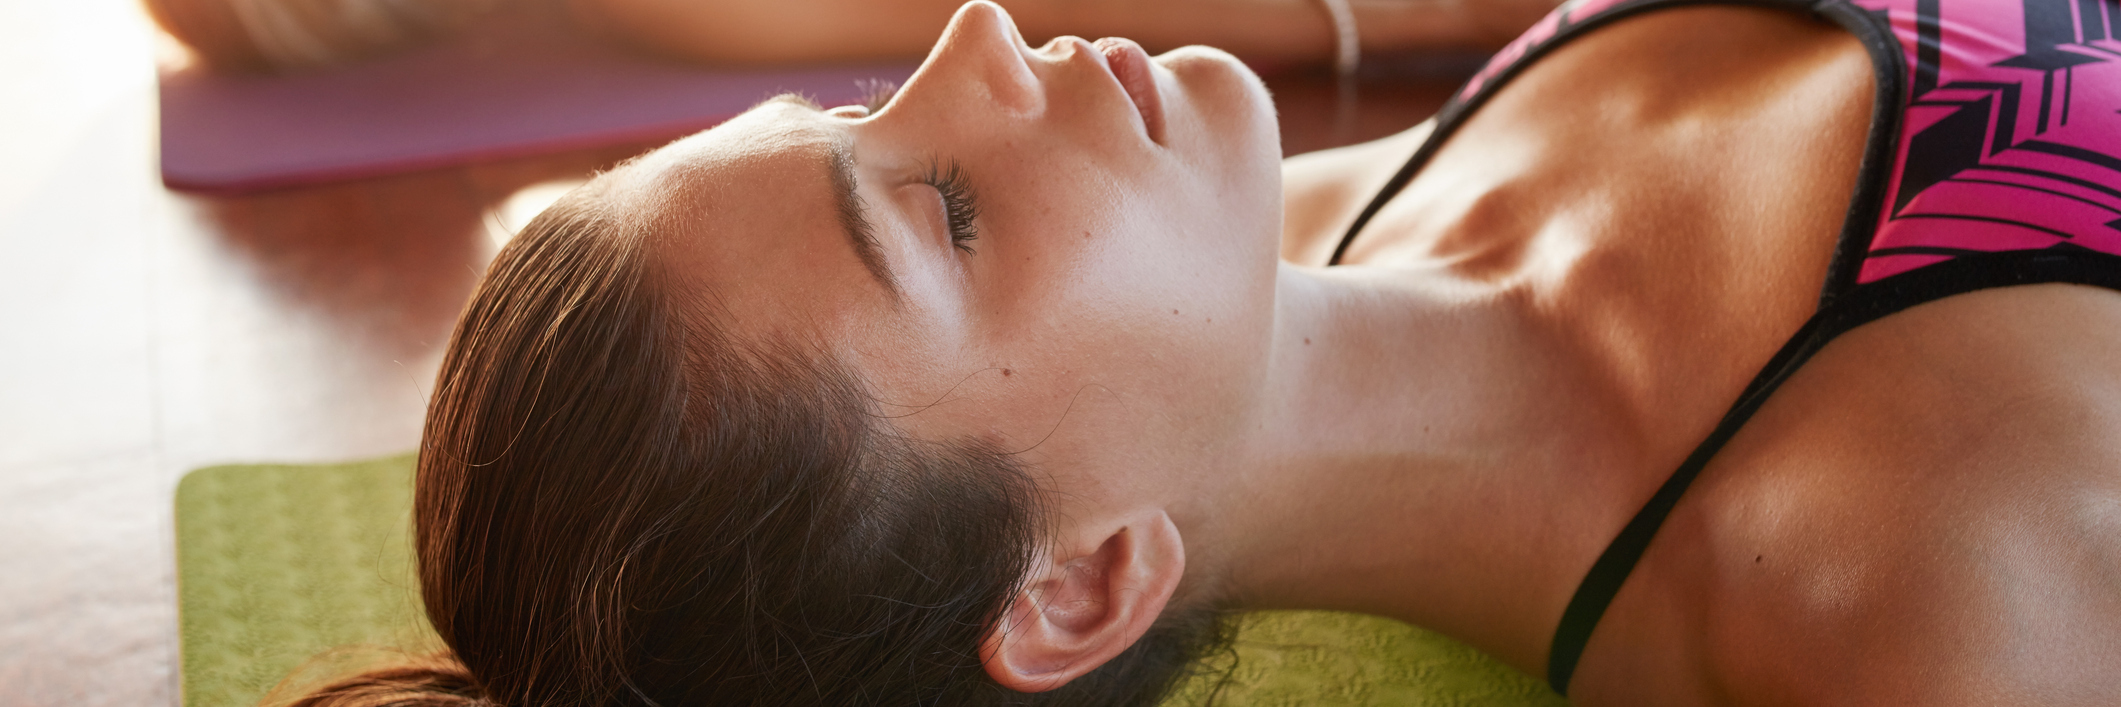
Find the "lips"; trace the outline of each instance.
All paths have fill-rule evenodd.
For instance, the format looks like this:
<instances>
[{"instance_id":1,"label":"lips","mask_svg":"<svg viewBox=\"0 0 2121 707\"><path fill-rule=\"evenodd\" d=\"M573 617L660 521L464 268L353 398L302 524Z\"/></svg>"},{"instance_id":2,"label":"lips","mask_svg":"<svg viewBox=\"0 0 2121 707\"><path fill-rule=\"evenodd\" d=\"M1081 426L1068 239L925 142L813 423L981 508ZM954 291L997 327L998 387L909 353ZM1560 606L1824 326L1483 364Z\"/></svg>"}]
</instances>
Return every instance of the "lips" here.
<instances>
[{"instance_id":1,"label":"lips","mask_svg":"<svg viewBox=\"0 0 2121 707\"><path fill-rule=\"evenodd\" d=\"M1106 37L1094 43L1106 60L1107 65L1140 114L1150 139L1159 144L1163 144L1164 128L1161 99L1148 54L1135 42L1129 39Z\"/></svg>"}]
</instances>

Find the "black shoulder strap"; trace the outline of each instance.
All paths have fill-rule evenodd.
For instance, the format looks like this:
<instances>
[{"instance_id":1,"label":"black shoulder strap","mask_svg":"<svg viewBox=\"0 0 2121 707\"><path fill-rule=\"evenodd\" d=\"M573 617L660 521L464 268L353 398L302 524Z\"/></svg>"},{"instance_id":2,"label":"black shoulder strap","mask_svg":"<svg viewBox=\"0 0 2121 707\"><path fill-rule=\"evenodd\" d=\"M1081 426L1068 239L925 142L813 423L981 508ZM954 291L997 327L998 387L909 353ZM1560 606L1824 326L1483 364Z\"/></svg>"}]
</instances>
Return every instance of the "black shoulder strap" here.
<instances>
[{"instance_id":1,"label":"black shoulder strap","mask_svg":"<svg viewBox=\"0 0 2121 707\"><path fill-rule=\"evenodd\" d=\"M1484 83L1469 95L1462 89L1438 111L1436 128L1403 166L1387 181L1346 230L1327 265L1339 265L1357 235L1393 197L1405 188L1448 139L1479 108L1521 72L1551 51L1584 33L1636 14L1676 6L1704 4L1732 4L1765 6L1802 11L1816 11L1814 5L1845 4L1845 0L1634 0L1620 3L1585 16L1573 15L1571 4L1565 3L1554 11L1557 27L1551 36L1525 47L1503 67L1483 69Z\"/></svg>"},{"instance_id":2,"label":"black shoulder strap","mask_svg":"<svg viewBox=\"0 0 2121 707\"><path fill-rule=\"evenodd\" d=\"M1872 120L1858 179L1815 316L1790 339L1749 386L1715 429L1631 520L1595 562L1566 607L1549 649L1548 683L1556 692L1565 695L1573 672L1596 625L1670 511L1697 474L1785 378L1829 340L1853 326L1890 312L1874 314L1850 324L1851 312L1861 312L1884 301L1875 297L1843 307L1843 298L1853 295L1857 274L1876 229L1907 99L1905 59L1897 40L1882 19L1843 0L1818 0L1808 9L1854 34L1865 46L1872 59L1876 84ZM1931 298L1949 296L1930 292ZM1911 304L1901 302L1893 311Z\"/></svg>"},{"instance_id":3,"label":"black shoulder strap","mask_svg":"<svg viewBox=\"0 0 2121 707\"><path fill-rule=\"evenodd\" d=\"M2074 283L2121 290L2121 257L2065 243L2043 249L1967 254L1939 264L1892 276L1860 287L1815 314L1764 367L1714 429L1646 503L1594 563L1565 610L1550 649L1548 679L1554 690L1565 695L1576 664L1600 618L1652 541L1659 527L1703 468L1795 371L1833 339L1853 328L1922 303L1977 290L2040 283Z\"/></svg>"}]
</instances>

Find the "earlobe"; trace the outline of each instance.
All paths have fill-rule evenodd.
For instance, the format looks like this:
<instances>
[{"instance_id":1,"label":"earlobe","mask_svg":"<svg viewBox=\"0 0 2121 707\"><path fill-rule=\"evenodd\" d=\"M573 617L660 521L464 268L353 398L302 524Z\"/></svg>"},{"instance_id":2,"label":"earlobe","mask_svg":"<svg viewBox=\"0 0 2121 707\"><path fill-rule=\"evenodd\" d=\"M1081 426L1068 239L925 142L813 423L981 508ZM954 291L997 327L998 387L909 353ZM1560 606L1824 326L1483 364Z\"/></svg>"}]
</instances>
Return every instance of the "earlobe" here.
<instances>
[{"instance_id":1,"label":"earlobe","mask_svg":"<svg viewBox=\"0 0 2121 707\"><path fill-rule=\"evenodd\" d=\"M1055 689L1105 663L1133 644L1151 627L1176 589L1184 571L1184 547L1177 529L1165 512L1156 509L1103 535L1089 551L1057 552L1052 560L1035 569L1008 610L996 621L982 647L981 654L987 673L1002 685L1025 693Z\"/></svg>"}]
</instances>

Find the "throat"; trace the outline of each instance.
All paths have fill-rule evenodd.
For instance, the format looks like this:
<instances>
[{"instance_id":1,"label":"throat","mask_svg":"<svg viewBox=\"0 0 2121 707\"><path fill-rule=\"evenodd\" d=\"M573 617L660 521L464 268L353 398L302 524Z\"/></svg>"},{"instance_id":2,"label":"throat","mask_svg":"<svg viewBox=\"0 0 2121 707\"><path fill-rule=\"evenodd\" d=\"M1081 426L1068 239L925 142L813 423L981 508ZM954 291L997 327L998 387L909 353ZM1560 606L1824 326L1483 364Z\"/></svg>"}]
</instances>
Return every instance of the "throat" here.
<instances>
[{"instance_id":1,"label":"throat","mask_svg":"<svg viewBox=\"0 0 2121 707\"><path fill-rule=\"evenodd\" d=\"M1226 567L1234 598L1247 608L1300 608L1354 611L1388 616L1445 632L1515 663L1538 659L1550 627L1547 607L1574 585L1566 555L1596 551L1557 541L1555 529L1606 520L1585 517L1603 467L1627 463L1624 452L1602 446L1632 436L1600 423L1587 402L1606 395L1567 364L1574 359L1516 296L1450 276L1366 268L1307 269L1285 266L1276 359L1250 466L1235 472L1212 514L1214 535L1198 544L1227 548Z\"/></svg>"}]
</instances>

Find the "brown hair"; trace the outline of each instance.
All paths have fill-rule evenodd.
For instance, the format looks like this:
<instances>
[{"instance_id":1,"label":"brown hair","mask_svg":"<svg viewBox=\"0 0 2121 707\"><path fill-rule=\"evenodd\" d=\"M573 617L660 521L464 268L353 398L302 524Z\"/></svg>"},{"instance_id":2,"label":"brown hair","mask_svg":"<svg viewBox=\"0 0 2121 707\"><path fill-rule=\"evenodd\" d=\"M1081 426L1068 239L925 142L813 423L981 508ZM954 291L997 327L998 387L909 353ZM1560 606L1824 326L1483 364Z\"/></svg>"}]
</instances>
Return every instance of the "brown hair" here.
<instances>
[{"instance_id":1,"label":"brown hair","mask_svg":"<svg viewBox=\"0 0 2121 707\"><path fill-rule=\"evenodd\" d=\"M429 409L415 493L415 533L421 589L428 616L449 650L424 662L376 670L321 688L298 703L306 707L771 704L1154 704L1205 645L1217 645L1222 623L1211 610L1173 611L1124 656L1061 690L1032 696L1010 692L986 677L976 650L1009 603L1040 544L1044 519L1033 479L1007 455L979 443L927 443L897 434L874 411L858 379L817 349L790 342L740 344L714 326L713 309L668 296L645 236L601 212L594 192L585 190L542 214L502 251L475 293L454 334Z\"/></svg>"}]
</instances>

